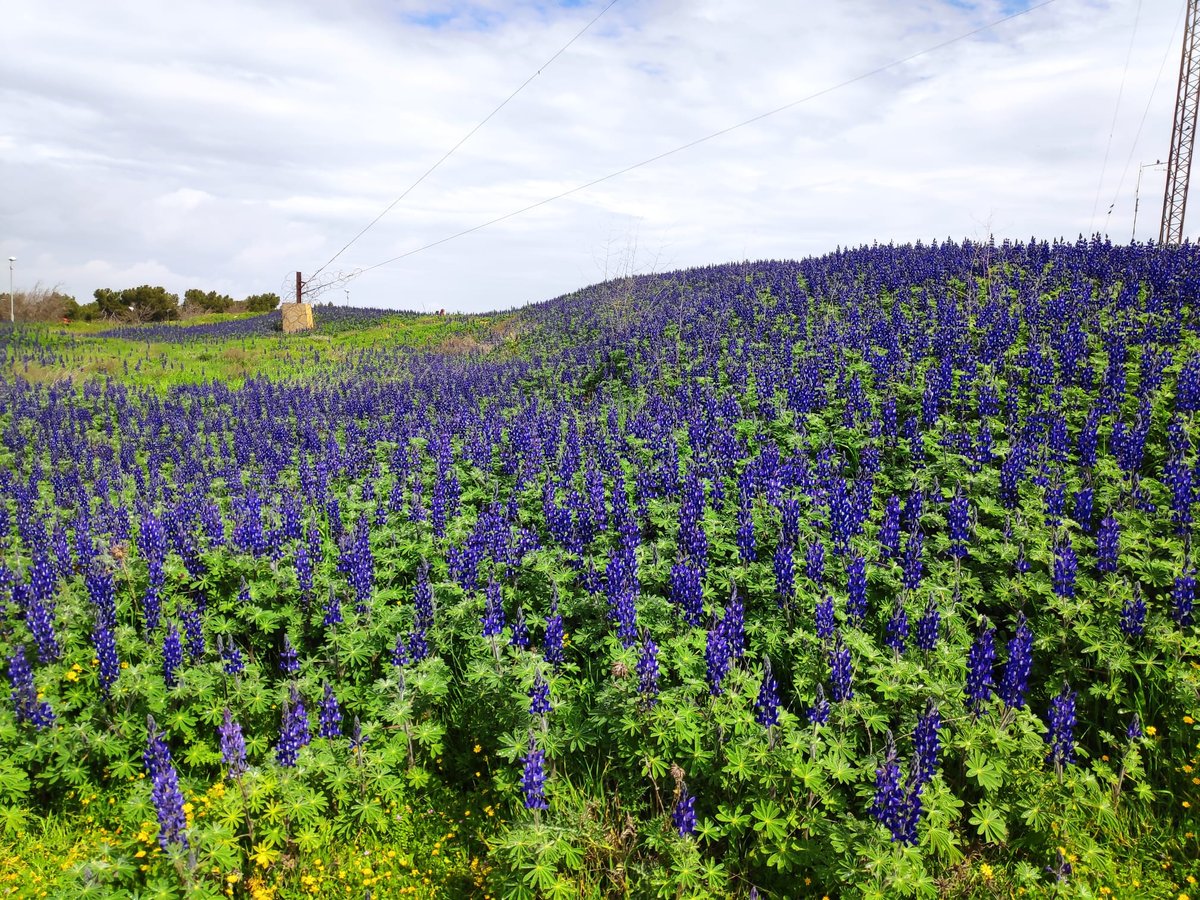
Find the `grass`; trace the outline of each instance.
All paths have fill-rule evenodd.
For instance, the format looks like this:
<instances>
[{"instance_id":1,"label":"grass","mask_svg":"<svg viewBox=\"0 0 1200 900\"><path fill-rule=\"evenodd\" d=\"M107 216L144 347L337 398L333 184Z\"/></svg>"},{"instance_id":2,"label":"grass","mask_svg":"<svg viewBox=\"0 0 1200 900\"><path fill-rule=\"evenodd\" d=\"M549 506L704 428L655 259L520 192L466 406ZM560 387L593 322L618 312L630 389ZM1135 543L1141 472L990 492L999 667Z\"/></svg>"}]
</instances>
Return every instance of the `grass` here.
<instances>
[{"instance_id":1,"label":"grass","mask_svg":"<svg viewBox=\"0 0 1200 900\"><path fill-rule=\"evenodd\" d=\"M323 328L291 335L278 334L200 343L137 342L119 338L99 338L95 335L112 327L111 323L74 323L68 326L45 326L33 328L51 361L30 361L17 365L21 375L30 382L43 383L100 376L114 377L129 385L164 390L178 385L217 380L236 388L252 377L279 379L306 377L315 370L345 362L365 350L393 352L400 348L458 353L480 352L501 355L515 352L516 332L510 315L397 316L360 327ZM179 327L253 316L202 316L179 323Z\"/></svg>"}]
</instances>

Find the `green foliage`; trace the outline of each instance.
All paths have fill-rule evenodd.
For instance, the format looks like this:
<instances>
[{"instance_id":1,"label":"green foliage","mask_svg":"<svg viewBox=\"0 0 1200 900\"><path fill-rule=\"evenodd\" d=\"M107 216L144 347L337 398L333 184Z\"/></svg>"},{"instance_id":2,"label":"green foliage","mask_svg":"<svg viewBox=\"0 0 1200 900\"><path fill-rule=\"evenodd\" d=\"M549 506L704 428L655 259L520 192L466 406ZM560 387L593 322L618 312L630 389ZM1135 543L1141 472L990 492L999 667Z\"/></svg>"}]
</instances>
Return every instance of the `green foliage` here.
<instances>
[{"instance_id":1,"label":"green foliage","mask_svg":"<svg viewBox=\"0 0 1200 900\"><path fill-rule=\"evenodd\" d=\"M219 294L215 291L205 291L195 288L185 290L183 301L185 307L203 310L210 313L224 313L233 305L233 298L227 295Z\"/></svg>"},{"instance_id":2,"label":"green foliage","mask_svg":"<svg viewBox=\"0 0 1200 900\"><path fill-rule=\"evenodd\" d=\"M281 301L279 295L275 293L262 293L249 296L244 300L245 307L248 312L257 313L267 312L278 307Z\"/></svg>"},{"instance_id":3,"label":"green foliage","mask_svg":"<svg viewBox=\"0 0 1200 900\"><path fill-rule=\"evenodd\" d=\"M141 321L160 321L177 319L179 314L179 298L161 286L142 285L134 288L128 288L118 291L106 288L97 289L94 293L96 306L102 316L113 318L126 318L131 316Z\"/></svg>"}]
</instances>

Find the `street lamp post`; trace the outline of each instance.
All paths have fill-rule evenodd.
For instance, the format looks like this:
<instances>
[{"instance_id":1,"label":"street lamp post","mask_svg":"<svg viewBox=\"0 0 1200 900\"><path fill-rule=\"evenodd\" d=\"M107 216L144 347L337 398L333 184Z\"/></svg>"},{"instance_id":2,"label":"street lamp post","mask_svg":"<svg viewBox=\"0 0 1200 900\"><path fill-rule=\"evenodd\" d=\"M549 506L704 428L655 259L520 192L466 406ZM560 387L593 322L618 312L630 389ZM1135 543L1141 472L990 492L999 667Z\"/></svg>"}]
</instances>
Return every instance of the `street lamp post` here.
<instances>
[{"instance_id":1,"label":"street lamp post","mask_svg":"<svg viewBox=\"0 0 1200 900\"><path fill-rule=\"evenodd\" d=\"M13 278L14 265L16 261L16 257L10 256L8 259L9 263L10 277L10 323L15 323L15 306L14 301Z\"/></svg>"},{"instance_id":2,"label":"street lamp post","mask_svg":"<svg viewBox=\"0 0 1200 900\"><path fill-rule=\"evenodd\" d=\"M1133 218L1133 225L1131 238L1131 242L1136 240L1136 226L1140 196L1140 181L1144 170L1148 168L1158 167L1166 164L1157 159L1154 163L1140 164L1135 189L1135 204Z\"/></svg>"}]
</instances>

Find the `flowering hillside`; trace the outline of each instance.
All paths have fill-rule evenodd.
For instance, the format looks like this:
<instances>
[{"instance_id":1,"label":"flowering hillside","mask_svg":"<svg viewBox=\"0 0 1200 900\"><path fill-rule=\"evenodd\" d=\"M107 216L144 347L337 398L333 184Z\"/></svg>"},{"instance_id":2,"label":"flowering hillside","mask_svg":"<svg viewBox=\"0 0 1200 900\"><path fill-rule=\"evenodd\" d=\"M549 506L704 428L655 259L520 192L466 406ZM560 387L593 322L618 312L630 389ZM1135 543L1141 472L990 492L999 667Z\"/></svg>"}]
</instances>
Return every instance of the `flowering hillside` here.
<instances>
[{"instance_id":1,"label":"flowering hillside","mask_svg":"<svg viewBox=\"0 0 1200 900\"><path fill-rule=\"evenodd\" d=\"M273 335L288 375L143 383L130 373L172 365L168 351L92 337L0 331L0 651L11 698L0 710L0 888L47 896L817 897L828 896L1180 896L1200 873L1200 641L1197 637L1195 515L1200 492L1200 248L1085 242L871 246L806 260L732 264L608 282L492 320L469 347L405 340L400 317L391 339L331 344ZM103 375L56 381L45 373L108 353ZM186 342L222 350L220 329ZM240 340L264 323L245 319L226 337ZM178 327L136 341L174 340Z\"/></svg>"}]
</instances>

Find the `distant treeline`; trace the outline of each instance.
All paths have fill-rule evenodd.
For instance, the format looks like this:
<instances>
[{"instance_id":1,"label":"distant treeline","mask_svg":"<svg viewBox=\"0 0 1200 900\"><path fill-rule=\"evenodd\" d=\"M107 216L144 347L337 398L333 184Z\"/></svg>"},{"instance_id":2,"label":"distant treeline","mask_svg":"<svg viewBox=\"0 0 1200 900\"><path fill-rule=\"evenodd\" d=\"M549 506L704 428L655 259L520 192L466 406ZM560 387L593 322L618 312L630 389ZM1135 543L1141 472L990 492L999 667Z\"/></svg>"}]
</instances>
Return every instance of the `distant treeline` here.
<instances>
[{"instance_id":1,"label":"distant treeline","mask_svg":"<svg viewBox=\"0 0 1200 900\"><path fill-rule=\"evenodd\" d=\"M218 313L267 312L279 306L280 298L276 293L253 294L239 301L228 295L194 288L184 292L182 304L177 294L171 293L161 286L143 285L124 289L99 288L94 293L92 302L82 305L73 297L55 289L36 287L30 291L17 292L13 295L11 312L18 321L83 321L106 320L132 323L184 319L199 315ZM10 309L2 308L3 318L9 319Z\"/></svg>"}]
</instances>

